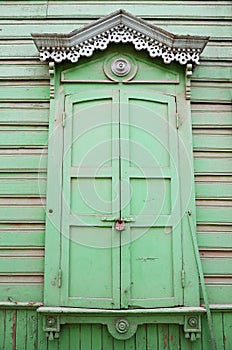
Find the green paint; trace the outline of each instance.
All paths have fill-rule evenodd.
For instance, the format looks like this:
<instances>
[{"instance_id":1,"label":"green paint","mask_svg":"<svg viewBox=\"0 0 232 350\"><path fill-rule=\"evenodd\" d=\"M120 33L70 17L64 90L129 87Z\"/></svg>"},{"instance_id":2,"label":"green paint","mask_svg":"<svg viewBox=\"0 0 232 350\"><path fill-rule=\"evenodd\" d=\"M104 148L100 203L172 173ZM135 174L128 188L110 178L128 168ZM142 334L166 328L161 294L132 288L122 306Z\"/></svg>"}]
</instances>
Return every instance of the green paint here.
<instances>
[{"instance_id":1,"label":"green paint","mask_svg":"<svg viewBox=\"0 0 232 350\"><path fill-rule=\"evenodd\" d=\"M45 218L42 206L32 206L32 199L46 194L45 176L38 184L37 180L47 169L47 158L46 151L48 118L52 131L61 119L62 103L56 106L51 102L49 115L49 86L48 65L38 62L38 52L31 40L30 32L70 32L93 19L118 9L118 2L81 2L77 5L70 1L48 2L42 1L13 2L5 1L1 4L1 56L0 77L1 81L0 100L1 146L0 153L0 195L9 199L7 206L1 201L0 220L0 246L12 248L12 257L8 260L1 256L0 278L6 273L12 278L18 273L31 275L43 271L43 258L17 258L13 248L21 247L40 247L44 245L44 226ZM225 205L224 198L231 198L231 183L220 177L232 173L231 158L231 135L227 132L231 124L231 65L231 47L229 41L231 30L229 19L230 5L226 2L216 5L208 0L199 5L188 2L145 2L141 3L129 1L119 6L148 20L152 23L177 34L210 35L212 40L202 55L201 65L194 70L192 80L192 120L194 128L195 170L204 180L196 183L196 193L198 201L197 222L205 227L199 230L198 243L202 249L209 247L218 249L231 248L231 205ZM90 348L107 350L115 348L128 350L145 349L156 350L164 348L164 327L146 325L137 335L126 341L113 341L105 326L97 325L87 326L81 325L62 326L61 339L49 344L42 329L42 319L33 311L17 310L16 339L16 349L21 350L65 349L69 350ZM108 253L95 252L99 270L106 269L105 275L101 272L102 280L108 279L113 269L118 272L115 261L124 261L126 267L123 272L122 281L127 287L131 269L138 283L131 296L141 293L140 275L149 275L153 265L160 260L153 254L145 254L150 247L145 239L153 241L156 234L162 250L155 251L156 255L166 251L166 271L170 275L173 262L169 254L172 240L161 241L162 230L153 226L142 239L132 243L132 253L125 244L121 255L113 248L111 261ZM49 141L55 152L49 155L49 162L57 170L48 175L48 208L53 207L55 219L47 222L46 246L52 247L52 253L45 261L45 302L55 306L59 304L57 282L59 266L60 242L56 239L60 232L52 223L60 220L60 203L57 195L61 186L61 173L59 167L62 157L62 144L53 140L50 132ZM202 260L205 274L218 275L218 282L207 283L206 287L210 303L231 303L232 287L229 279L231 258L210 258ZM184 118L190 126L189 113L183 106L180 95L183 88L181 77L155 59L152 67L146 55L130 50L128 45L127 52L139 58L140 69L136 77L176 79L181 82L168 87L161 84L155 86L156 92L177 94L178 108L182 110ZM31 284L27 282L0 284L0 300L7 300L9 296L15 301L39 301L44 299L42 282L38 284ZM169 325L165 350L182 349L207 350L211 347L206 322L203 322L202 338L192 345L184 337L182 328L176 325ZM230 312L213 314L216 341L220 350L230 350L232 346L231 330L232 320ZM185 261L185 284L190 294L185 299L186 304L198 301L191 292L192 281L196 281L187 232L187 225L183 222L183 257ZM98 181L94 181L96 192L104 206L97 209L108 211L110 198L117 199L116 176L113 185L115 190L109 191L112 174L104 169ZM77 78L90 78L107 79L100 68L104 52L95 53L99 63L91 59L86 60L86 70L82 64L70 69L70 80L76 72ZM12 318L16 311L2 309L0 313L0 350L12 349ZM133 168L132 189L133 217L142 207L143 195L136 190L146 191L140 172ZM159 149L159 162L167 165L168 157L158 143L151 145L151 139L133 128L130 132L133 142L142 137L144 146ZM167 194L162 210L164 215L168 215L172 190L169 181L171 174L167 171L163 186ZM191 153L191 132L184 123L179 129L179 134L184 138L187 149ZM72 273L78 272L85 279L87 268L82 271L75 256L76 247L71 245L72 257L71 266L77 264L78 268L72 267ZM80 204L82 213L87 211L88 206L75 192L72 204L76 213ZM160 179L148 179L151 192L160 190ZM133 160L146 163L147 159L131 147ZM100 85L83 85L88 90L100 91ZM111 223L104 223L104 230L112 236ZM98 273L91 276L99 293ZM84 176L82 189L89 190L86 184L90 179ZM110 134L109 129L103 128L101 138ZM132 225L131 231L137 235L141 229ZM115 84L107 84L107 91L115 89ZM121 162L125 175L128 167L126 162ZM66 93L73 93L73 87L66 86ZM61 140L63 131L58 129L57 139ZM185 193L192 192L187 185L182 187ZM99 240L99 226L93 239ZM123 199L130 195L125 186ZM137 269L130 265L132 257L136 263ZM149 95L154 94L153 86L149 85ZM154 102L142 101L149 108ZM185 170L184 162L179 165L183 174ZM130 96L136 89L127 87ZM212 182L207 180L212 174L216 180ZM131 113L137 106L134 98ZM149 199L156 209L152 194ZM81 247L80 254L85 254L85 247ZM76 191L76 179L71 183ZM150 214L152 206L145 208ZM95 225L96 221L90 220L90 225ZM148 285L145 293L151 293ZM108 187L108 192L100 190ZM33 317L38 318L38 326ZM53 194L49 191L53 185ZM60 90L59 99L63 98ZM166 291L171 286L166 284ZM84 140L84 148L88 140ZM76 157L84 156L84 152ZM149 282L155 283L155 278ZM191 196L190 203L194 203Z\"/></svg>"}]
</instances>

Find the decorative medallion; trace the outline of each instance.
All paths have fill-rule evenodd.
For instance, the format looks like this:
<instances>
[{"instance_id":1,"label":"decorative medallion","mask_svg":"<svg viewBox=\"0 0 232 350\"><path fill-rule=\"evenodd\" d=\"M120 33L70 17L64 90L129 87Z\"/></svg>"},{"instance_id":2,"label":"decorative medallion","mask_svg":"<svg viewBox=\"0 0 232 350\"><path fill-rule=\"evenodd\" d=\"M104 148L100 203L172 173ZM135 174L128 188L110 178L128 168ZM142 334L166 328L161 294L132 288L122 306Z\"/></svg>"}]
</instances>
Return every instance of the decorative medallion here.
<instances>
[{"instance_id":1,"label":"decorative medallion","mask_svg":"<svg viewBox=\"0 0 232 350\"><path fill-rule=\"evenodd\" d=\"M113 81L129 81L134 78L136 74L138 69L136 60L130 55L126 55L119 53L114 53L113 55L109 55L105 61L104 64L104 72L107 77Z\"/></svg>"},{"instance_id":2,"label":"decorative medallion","mask_svg":"<svg viewBox=\"0 0 232 350\"><path fill-rule=\"evenodd\" d=\"M124 319L121 319L117 321L115 327L118 333L119 333L123 334L127 332L129 328L129 323L128 321Z\"/></svg>"},{"instance_id":3,"label":"decorative medallion","mask_svg":"<svg viewBox=\"0 0 232 350\"><path fill-rule=\"evenodd\" d=\"M118 76L123 76L127 75L130 71L131 70L131 66L127 59L121 58L117 58L119 59L114 60L111 65L111 69L114 74Z\"/></svg>"},{"instance_id":4,"label":"decorative medallion","mask_svg":"<svg viewBox=\"0 0 232 350\"><path fill-rule=\"evenodd\" d=\"M124 10L119 10L92 23L68 34L60 34L56 33L50 34L32 34L33 39L40 53L40 59L43 61L50 60L58 63L67 60L77 63L80 57L89 57L93 54L95 50L105 50L110 43L132 43L137 51L146 50L151 57L160 57L166 64L176 61L183 65L187 63L199 63L199 57L205 46L209 38L205 36L190 36L176 35L168 32L132 15Z\"/></svg>"}]
</instances>

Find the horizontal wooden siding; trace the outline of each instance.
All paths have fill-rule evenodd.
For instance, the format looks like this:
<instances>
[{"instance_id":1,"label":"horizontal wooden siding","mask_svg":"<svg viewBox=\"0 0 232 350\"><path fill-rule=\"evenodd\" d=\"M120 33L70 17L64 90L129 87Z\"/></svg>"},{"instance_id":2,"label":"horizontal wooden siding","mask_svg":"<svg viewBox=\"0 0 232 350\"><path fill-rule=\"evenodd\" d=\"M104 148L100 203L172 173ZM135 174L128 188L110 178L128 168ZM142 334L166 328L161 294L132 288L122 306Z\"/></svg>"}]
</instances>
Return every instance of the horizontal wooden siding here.
<instances>
[{"instance_id":1,"label":"horizontal wooden siding","mask_svg":"<svg viewBox=\"0 0 232 350\"><path fill-rule=\"evenodd\" d=\"M49 78L47 65L39 62L37 50L30 36L31 32L68 32L104 15L116 10L120 7L161 27L178 34L210 35L210 41L203 53L200 66L196 68L193 74L191 103L192 109L193 137L196 190L198 241L208 290L211 303L231 303L232 287L231 245L232 239L232 202L231 198L232 180L232 136L231 93L232 47L230 39L232 27L230 1L156 1L119 1L39 1L1 1L0 6L1 49L0 60L0 260L7 254L6 261L2 266L0 272L0 291L1 299L42 300L43 274L43 259L46 182L47 152L47 135L49 108ZM23 292L25 285L29 286L27 294ZM19 285L23 291L19 294L15 292L20 290ZM24 250L28 254L20 256ZM10 259L15 263L9 265Z\"/></svg>"}]
</instances>

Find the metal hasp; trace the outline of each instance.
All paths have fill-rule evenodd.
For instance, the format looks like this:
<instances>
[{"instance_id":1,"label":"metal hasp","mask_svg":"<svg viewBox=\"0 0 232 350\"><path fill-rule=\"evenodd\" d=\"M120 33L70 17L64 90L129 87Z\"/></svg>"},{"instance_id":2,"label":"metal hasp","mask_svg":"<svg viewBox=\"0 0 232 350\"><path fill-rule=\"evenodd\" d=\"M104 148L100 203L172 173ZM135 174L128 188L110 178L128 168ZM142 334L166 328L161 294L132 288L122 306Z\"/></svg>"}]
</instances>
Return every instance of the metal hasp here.
<instances>
[{"instance_id":1,"label":"metal hasp","mask_svg":"<svg viewBox=\"0 0 232 350\"><path fill-rule=\"evenodd\" d=\"M136 220L133 218L124 218L105 217L101 218L101 221L104 222L115 222L114 226L115 230L120 231L126 230L125 229L125 223L135 222L134 221Z\"/></svg>"}]
</instances>

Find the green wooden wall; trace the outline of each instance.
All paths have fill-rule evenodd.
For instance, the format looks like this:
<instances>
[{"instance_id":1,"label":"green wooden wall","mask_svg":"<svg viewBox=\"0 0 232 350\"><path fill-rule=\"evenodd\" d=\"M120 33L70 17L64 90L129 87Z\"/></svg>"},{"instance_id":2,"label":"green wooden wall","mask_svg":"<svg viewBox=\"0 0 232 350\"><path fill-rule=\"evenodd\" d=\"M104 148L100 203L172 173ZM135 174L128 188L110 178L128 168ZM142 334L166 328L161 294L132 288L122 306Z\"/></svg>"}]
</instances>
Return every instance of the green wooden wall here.
<instances>
[{"instance_id":1,"label":"green wooden wall","mask_svg":"<svg viewBox=\"0 0 232 350\"><path fill-rule=\"evenodd\" d=\"M134 336L127 340L117 340L112 338L109 334L106 326L98 325L63 325L60 339L49 341L42 330L42 319L35 310L5 309L7 310L0 310L0 350L62 350L161 350L211 350L211 345L206 317L203 318L201 339L191 344L188 339L185 339L184 334L180 326L176 325L141 325ZM213 313L213 321L216 326L216 341L218 350L232 350L232 313L222 312Z\"/></svg>"},{"instance_id":2,"label":"green wooden wall","mask_svg":"<svg viewBox=\"0 0 232 350\"><path fill-rule=\"evenodd\" d=\"M0 301L24 301L37 302L43 300L43 276L46 186L47 148L49 103L49 77L47 64L39 62L37 50L30 36L31 32L68 32L102 16L122 8L158 26L178 34L209 35L210 41L202 55L200 66L195 69L192 79L192 90L191 99L196 192L198 240L210 304L232 304L232 110L231 106L232 50L231 40L232 26L232 7L230 1L190 1L186 0L180 1L96 1L8 1L0 1ZM88 349L100 349L103 341L105 349L199 349L206 350L210 349L207 326L203 324L202 340L192 347L183 338L182 334L174 327L153 326L139 329L141 338L114 345L105 330L99 326L83 326L83 331L77 326L65 326L60 345L56 342L47 347L40 321L35 311L2 309L0 315L0 349L83 349L80 345L83 337L87 337L89 341ZM223 313L219 312L214 314L219 350L230 350L232 346L231 330L232 324L232 313ZM93 346L90 339L96 335L98 342ZM12 337L16 325L16 338Z\"/></svg>"}]
</instances>

